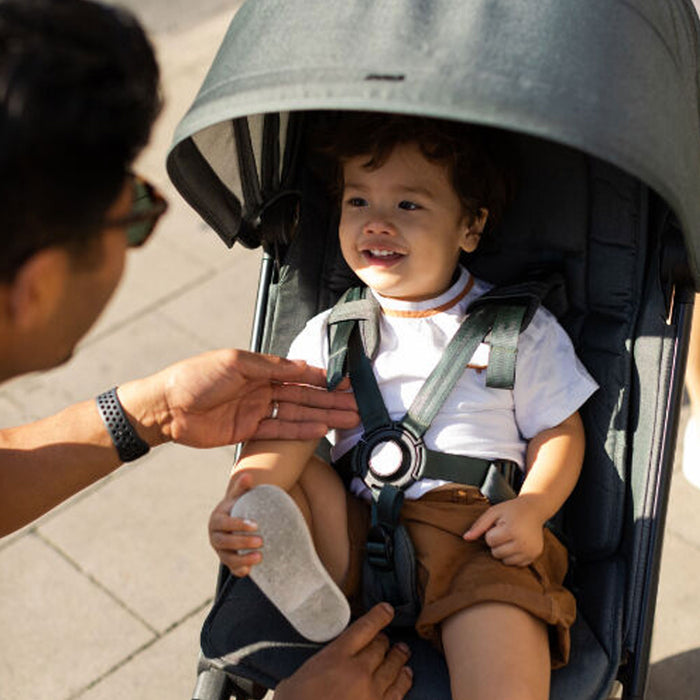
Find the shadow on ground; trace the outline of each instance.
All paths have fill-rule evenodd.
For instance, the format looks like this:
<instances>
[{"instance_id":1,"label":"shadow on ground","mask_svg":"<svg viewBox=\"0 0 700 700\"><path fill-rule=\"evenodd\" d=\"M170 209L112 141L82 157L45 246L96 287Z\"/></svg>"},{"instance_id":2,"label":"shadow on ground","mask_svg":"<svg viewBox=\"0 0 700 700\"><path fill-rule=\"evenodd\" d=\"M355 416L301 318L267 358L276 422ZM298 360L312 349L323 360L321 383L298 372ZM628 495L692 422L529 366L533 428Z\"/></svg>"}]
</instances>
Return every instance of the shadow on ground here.
<instances>
[{"instance_id":1,"label":"shadow on ground","mask_svg":"<svg viewBox=\"0 0 700 700\"><path fill-rule=\"evenodd\" d=\"M647 696L647 700L697 700L700 686L700 647L661 660L651 665L650 669Z\"/></svg>"}]
</instances>

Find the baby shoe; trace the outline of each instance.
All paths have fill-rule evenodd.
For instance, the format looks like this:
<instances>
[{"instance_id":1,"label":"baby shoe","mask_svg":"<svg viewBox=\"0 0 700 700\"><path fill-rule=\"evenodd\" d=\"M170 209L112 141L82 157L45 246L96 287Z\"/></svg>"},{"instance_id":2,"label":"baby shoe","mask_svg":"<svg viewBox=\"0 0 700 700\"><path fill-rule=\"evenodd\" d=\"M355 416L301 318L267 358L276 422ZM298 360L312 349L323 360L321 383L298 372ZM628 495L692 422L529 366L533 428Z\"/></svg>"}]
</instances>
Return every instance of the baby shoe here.
<instances>
[{"instance_id":1,"label":"baby shoe","mask_svg":"<svg viewBox=\"0 0 700 700\"><path fill-rule=\"evenodd\" d=\"M698 423L696 417L692 416L688 419L684 434L682 462L682 470L685 477L689 483L700 489L700 434L698 431Z\"/></svg>"},{"instance_id":2,"label":"baby shoe","mask_svg":"<svg viewBox=\"0 0 700 700\"><path fill-rule=\"evenodd\" d=\"M293 499L284 490L272 485L261 485L246 492L238 498L231 511L232 516L254 521L263 540L262 561L251 568L249 576L266 596L302 636L314 642L325 642L337 636L347 625L350 619L350 609L347 599L329 575L317 554L305 520Z\"/></svg>"}]
</instances>

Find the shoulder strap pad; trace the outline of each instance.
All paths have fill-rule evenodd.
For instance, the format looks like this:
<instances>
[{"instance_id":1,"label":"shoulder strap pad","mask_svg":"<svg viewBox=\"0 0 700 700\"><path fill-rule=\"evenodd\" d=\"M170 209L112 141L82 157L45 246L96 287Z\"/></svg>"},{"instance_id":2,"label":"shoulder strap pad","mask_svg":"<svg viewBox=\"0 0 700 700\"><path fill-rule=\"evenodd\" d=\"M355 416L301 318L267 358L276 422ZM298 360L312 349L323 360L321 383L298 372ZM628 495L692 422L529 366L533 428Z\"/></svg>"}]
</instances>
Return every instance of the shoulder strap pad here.
<instances>
[{"instance_id":1,"label":"shoulder strap pad","mask_svg":"<svg viewBox=\"0 0 700 700\"><path fill-rule=\"evenodd\" d=\"M519 335L528 327L537 310L545 301L557 316L563 315L567 306L563 277L558 273L551 273L530 279L524 282L495 287L469 305L468 314L480 308L489 307L496 309L494 323L488 339L490 345L489 364L487 370L486 385L493 388L512 389L515 381L515 367Z\"/></svg>"},{"instance_id":2,"label":"shoulder strap pad","mask_svg":"<svg viewBox=\"0 0 700 700\"><path fill-rule=\"evenodd\" d=\"M328 319L329 362L327 372L327 388L332 391L340 382L347 372L347 352L350 335L356 323L359 323L360 332L365 352L371 361L375 357L379 346L379 321L380 307L373 295L366 288L354 287L346 291L332 309Z\"/></svg>"}]
</instances>

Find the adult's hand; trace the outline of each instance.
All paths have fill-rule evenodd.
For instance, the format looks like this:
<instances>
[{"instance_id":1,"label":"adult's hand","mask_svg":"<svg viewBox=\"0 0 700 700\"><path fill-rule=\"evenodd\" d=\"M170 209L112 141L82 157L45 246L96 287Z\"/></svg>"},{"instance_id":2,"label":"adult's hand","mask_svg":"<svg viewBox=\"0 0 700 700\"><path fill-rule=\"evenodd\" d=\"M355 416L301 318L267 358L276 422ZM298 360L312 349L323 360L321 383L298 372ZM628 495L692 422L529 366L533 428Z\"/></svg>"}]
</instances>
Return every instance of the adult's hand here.
<instances>
[{"instance_id":1,"label":"adult's hand","mask_svg":"<svg viewBox=\"0 0 700 700\"><path fill-rule=\"evenodd\" d=\"M341 635L311 658L293 675L279 684L274 695L275 700L309 700L319 698L331 698L335 700L401 700L412 686L412 671L405 665L409 655L408 648L403 645L396 645L390 648L388 638L379 632L392 620L393 612L389 604L381 603L353 623Z\"/></svg>"},{"instance_id":2,"label":"adult's hand","mask_svg":"<svg viewBox=\"0 0 700 700\"><path fill-rule=\"evenodd\" d=\"M347 381L335 392L325 391L325 371L302 362L237 350L226 349L206 353L175 364L150 377L120 386L118 392L121 401L131 418L139 423L139 431L152 446L168 440L195 447L215 447L253 439L268 439L307 440L322 437L331 427L348 428L357 425L359 421L354 397L346 391L349 387ZM274 406L277 414L272 418Z\"/></svg>"}]
</instances>

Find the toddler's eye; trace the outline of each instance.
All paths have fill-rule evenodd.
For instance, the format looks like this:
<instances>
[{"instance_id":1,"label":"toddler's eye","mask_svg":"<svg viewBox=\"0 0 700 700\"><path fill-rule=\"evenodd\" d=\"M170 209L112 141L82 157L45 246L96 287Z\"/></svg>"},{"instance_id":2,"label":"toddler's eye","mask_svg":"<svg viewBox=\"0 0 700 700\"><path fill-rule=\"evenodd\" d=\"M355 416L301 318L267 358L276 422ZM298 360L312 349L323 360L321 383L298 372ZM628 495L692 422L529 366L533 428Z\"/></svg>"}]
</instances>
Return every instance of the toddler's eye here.
<instances>
[{"instance_id":1,"label":"toddler's eye","mask_svg":"<svg viewBox=\"0 0 700 700\"><path fill-rule=\"evenodd\" d=\"M368 202L364 198L358 197L351 197L346 200L347 206L355 208L367 206Z\"/></svg>"},{"instance_id":2,"label":"toddler's eye","mask_svg":"<svg viewBox=\"0 0 700 700\"><path fill-rule=\"evenodd\" d=\"M419 205L413 202L406 200L404 200L399 203L398 208L408 211L414 211L420 209Z\"/></svg>"}]
</instances>

